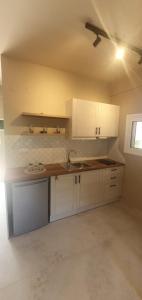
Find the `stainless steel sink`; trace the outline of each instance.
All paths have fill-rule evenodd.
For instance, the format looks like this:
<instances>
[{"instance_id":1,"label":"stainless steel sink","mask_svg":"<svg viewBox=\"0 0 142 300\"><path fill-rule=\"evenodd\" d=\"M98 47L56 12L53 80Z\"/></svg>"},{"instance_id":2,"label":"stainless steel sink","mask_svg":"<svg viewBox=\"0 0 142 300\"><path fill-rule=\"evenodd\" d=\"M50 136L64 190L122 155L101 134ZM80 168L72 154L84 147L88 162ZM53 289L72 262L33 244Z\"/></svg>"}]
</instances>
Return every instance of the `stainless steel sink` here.
<instances>
[{"instance_id":1,"label":"stainless steel sink","mask_svg":"<svg viewBox=\"0 0 142 300\"><path fill-rule=\"evenodd\" d=\"M71 163L72 166L78 168L82 168L87 167L90 165L88 163L82 162L77 162L75 163Z\"/></svg>"},{"instance_id":2,"label":"stainless steel sink","mask_svg":"<svg viewBox=\"0 0 142 300\"><path fill-rule=\"evenodd\" d=\"M75 163L69 163L71 164L65 163L61 165L67 170L77 169L81 169L89 166L90 165L84 162L77 162Z\"/></svg>"}]
</instances>

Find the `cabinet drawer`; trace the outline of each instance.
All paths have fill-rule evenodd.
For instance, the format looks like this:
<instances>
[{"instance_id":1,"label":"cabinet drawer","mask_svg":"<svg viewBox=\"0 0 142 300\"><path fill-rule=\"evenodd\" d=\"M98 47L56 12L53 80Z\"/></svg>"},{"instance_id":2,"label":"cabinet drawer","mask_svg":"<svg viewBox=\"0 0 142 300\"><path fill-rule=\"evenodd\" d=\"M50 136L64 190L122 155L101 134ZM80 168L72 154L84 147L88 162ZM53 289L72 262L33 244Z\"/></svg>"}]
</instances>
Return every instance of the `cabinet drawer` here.
<instances>
[{"instance_id":1,"label":"cabinet drawer","mask_svg":"<svg viewBox=\"0 0 142 300\"><path fill-rule=\"evenodd\" d=\"M114 177L118 177L117 178L122 176L123 172L123 171L122 167L114 167L110 169L110 178Z\"/></svg>"},{"instance_id":2,"label":"cabinet drawer","mask_svg":"<svg viewBox=\"0 0 142 300\"><path fill-rule=\"evenodd\" d=\"M121 184L123 172L123 169L120 167L116 168L109 168L104 171L103 176L103 182L104 182L109 185L113 183L119 183Z\"/></svg>"},{"instance_id":3,"label":"cabinet drawer","mask_svg":"<svg viewBox=\"0 0 142 300\"><path fill-rule=\"evenodd\" d=\"M114 183L110 184L110 185L106 187L106 198L109 199L113 199L114 197L114 200L119 197L121 196L121 184L115 183Z\"/></svg>"},{"instance_id":4,"label":"cabinet drawer","mask_svg":"<svg viewBox=\"0 0 142 300\"><path fill-rule=\"evenodd\" d=\"M121 185L122 181L122 177L120 176L116 176L118 175L114 176L111 176L109 179L109 180L108 184L111 185L117 184L115 185Z\"/></svg>"}]
</instances>

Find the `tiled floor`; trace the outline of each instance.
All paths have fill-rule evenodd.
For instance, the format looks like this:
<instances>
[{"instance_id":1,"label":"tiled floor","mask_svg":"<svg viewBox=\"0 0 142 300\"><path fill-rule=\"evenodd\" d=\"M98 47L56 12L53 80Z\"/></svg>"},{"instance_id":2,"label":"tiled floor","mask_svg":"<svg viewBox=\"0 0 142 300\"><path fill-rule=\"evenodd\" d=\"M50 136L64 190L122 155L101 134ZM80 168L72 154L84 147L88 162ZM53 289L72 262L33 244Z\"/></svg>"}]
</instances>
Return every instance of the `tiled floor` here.
<instances>
[{"instance_id":1,"label":"tiled floor","mask_svg":"<svg viewBox=\"0 0 142 300\"><path fill-rule=\"evenodd\" d=\"M119 203L100 208L50 224L46 227L28 234L13 239L8 241L6 236L4 219L2 217L0 226L3 226L3 233L0 238L0 300L75 300L135 300L142 299L142 224L140 219L136 218Z\"/></svg>"}]
</instances>

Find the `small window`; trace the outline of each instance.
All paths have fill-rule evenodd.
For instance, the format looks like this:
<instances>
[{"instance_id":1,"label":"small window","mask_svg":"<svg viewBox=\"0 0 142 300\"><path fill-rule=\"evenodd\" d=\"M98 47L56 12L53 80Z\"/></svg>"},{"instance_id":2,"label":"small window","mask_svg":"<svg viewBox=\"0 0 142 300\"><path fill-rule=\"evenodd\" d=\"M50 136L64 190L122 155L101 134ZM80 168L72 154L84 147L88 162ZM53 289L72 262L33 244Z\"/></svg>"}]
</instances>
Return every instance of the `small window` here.
<instances>
[{"instance_id":1,"label":"small window","mask_svg":"<svg viewBox=\"0 0 142 300\"><path fill-rule=\"evenodd\" d=\"M136 114L134 115L127 115L126 123L125 140L124 152L126 153L138 155L142 155L142 114Z\"/></svg>"},{"instance_id":2,"label":"small window","mask_svg":"<svg viewBox=\"0 0 142 300\"><path fill-rule=\"evenodd\" d=\"M131 143L131 147L134 148L138 149L142 149L142 122L138 121L139 122L135 121L133 122L132 123L132 130Z\"/></svg>"},{"instance_id":3,"label":"small window","mask_svg":"<svg viewBox=\"0 0 142 300\"><path fill-rule=\"evenodd\" d=\"M1 120L0 118L0 129L4 129L4 120Z\"/></svg>"}]
</instances>

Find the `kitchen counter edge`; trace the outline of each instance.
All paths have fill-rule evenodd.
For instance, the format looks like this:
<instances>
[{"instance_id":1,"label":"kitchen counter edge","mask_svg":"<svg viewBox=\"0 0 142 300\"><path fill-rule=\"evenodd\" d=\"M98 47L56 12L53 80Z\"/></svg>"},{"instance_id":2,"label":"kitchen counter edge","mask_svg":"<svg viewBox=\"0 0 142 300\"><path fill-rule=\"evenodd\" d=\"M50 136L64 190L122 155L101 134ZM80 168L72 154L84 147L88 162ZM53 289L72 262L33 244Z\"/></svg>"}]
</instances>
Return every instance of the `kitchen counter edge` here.
<instances>
[{"instance_id":1,"label":"kitchen counter edge","mask_svg":"<svg viewBox=\"0 0 142 300\"><path fill-rule=\"evenodd\" d=\"M124 166L124 164L119 162L116 162L112 165L106 165L102 163L98 162L94 160L90 161L85 160L89 166L82 168L75 168L70 170L66 170L62 165L61 163L51 164L49 164L45 165L46 171L42 173L34 174L25 174L24 171L25 168L23 167L15 168L11 168L6 170L5 181L6 183L11 182L11 183L14 182L27 181L45 178L53 176L56 176L68 174L79 173L87 171L91 171L96 170L110 168L114 168L122 166Z\"/></svg>"}]
</instances>

